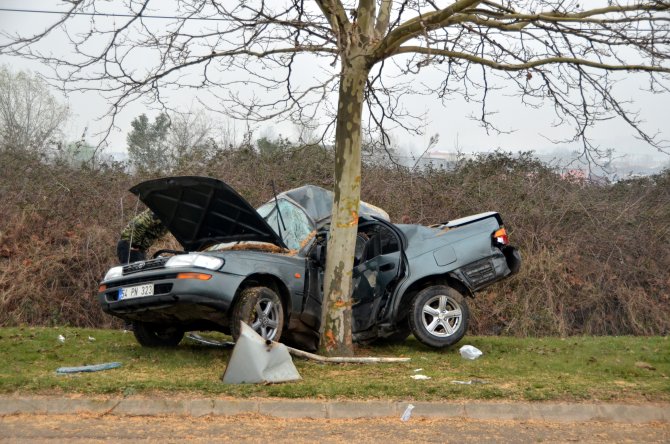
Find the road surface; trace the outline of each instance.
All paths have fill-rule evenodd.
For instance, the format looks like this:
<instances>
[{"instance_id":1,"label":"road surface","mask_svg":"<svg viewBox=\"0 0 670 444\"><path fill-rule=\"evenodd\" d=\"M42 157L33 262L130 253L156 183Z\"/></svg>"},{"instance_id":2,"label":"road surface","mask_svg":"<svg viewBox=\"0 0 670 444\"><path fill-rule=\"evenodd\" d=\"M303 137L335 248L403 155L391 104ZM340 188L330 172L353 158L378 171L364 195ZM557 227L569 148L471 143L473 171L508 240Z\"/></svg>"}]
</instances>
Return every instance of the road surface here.
<instances>
[{"instance_id":1,"label":"road surface","mask_svg":"<svg viewBox=\"0 0 670 444\"><path fill-rule=\"evenodd\" d=\"M197 418L178 416L145 417L85 414L77 415L35 415L19 414L0 417L0 442L124 442L256 442L288 443L313 442L327 443L352 442L358 443L375 442L395 443L400 442L455 442L459 443L540 442L586 442L590 443L631 442L670 443L670 423L633 424L598 422L585 423L533 421L411 418L407 423L397 418L346 419L282 419L254 414L243 414L232 416L210 416Z\"/></svg>"}]
</instances>

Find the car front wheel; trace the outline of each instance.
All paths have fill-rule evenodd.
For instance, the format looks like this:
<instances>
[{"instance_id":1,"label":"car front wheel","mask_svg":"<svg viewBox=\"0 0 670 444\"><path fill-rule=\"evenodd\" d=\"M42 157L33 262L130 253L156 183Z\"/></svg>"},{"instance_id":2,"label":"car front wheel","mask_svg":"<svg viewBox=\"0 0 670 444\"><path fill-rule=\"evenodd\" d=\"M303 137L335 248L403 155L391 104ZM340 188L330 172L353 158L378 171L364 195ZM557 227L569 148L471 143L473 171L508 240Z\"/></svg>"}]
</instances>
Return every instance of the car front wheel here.
<instances>
[{"instance_id":1,"label":"car front wheel","mask_svg":"<svg viewBox=\"0 0 670 444\"><path fill-rule=\"evenodd\" d=\"M283 307L279 297L272 289L265 287L250 287L243 291L233 309L231 320L231 331L234 340L237 340L240 334L240 322L244 322L255 330L263 338L275 341L279 341L281 336L284 319Z\"/></svg>"},{"instance_id":2,"label":"car front wheel","mask_svg":"<svg viewBox=\"0 0 670 444\"><path fill-rule=\"evenodd\" d=\"M409 315L411 330L415 337L421 342L431 347L438 348L446 347L456 343L464 336L467 329L469 314L469 309L462 294L453 288L443 285L435 285L427 288L419 292L412 303Z\"/></svg>"},{"instance_id":3,"label":"car front wheel","mask_svg":"<svg viewBox=\"0 0 670 444\"><path fill-rule=\"evenodd\" d=\"M184 336L184 331L176 327L165 326L156 324L152 324L136 321L133 324L133 332L135 337L140 344L145 347L173 347L177 346Z\"/></svg>"}]
</instances>

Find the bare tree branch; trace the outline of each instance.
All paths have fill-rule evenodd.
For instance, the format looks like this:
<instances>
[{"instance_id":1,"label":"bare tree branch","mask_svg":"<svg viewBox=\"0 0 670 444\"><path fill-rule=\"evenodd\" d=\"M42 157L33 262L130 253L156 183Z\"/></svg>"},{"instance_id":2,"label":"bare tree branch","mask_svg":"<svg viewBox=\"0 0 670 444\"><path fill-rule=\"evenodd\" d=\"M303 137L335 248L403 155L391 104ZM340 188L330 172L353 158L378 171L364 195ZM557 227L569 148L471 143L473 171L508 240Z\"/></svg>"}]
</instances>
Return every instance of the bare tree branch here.
<instances>
[{"instance_id":1,"label":"bare tree branch","mask_svg":"<svg viewBox=\"0 0 670 444\"><path fill-rule=\"evenodd\" d=\"M497 70L506 71L520 71L547 65L555 65L564 64L581 65L611 71L641 71L665 73L670 73L670 67L661 67L645 65L623 65L600 63L585 59L565 57L548 57L543 59L514 64L499 63L495 61L479 56L467 53L414 46L405 46L398 49L393 55L397 55L409 53L416 54L424 54L433 56L437 55L471 62L475 64L489 67Z\"/></svg>"},{"instance_id":2,"label":"bare tree branch","mask_svg":"<svg viewBox=\"0 0 670 444\"><path fill-rule=\"evenodd\" d=\"M380 40L386 33L388 29L390 23L391 11L393 0L382 0L380 9L377 17L377 21L375 27L375 37Z\"/></svg>"}]
</instances>

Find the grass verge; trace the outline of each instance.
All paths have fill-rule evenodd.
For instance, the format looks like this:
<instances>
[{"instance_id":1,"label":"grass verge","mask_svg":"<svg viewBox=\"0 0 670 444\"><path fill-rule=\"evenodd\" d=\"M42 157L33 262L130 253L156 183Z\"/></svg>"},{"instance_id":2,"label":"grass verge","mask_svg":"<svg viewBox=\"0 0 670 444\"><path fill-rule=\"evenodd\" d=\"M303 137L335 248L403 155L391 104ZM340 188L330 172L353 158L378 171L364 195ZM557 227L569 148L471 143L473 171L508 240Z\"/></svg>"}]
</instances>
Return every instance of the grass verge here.
<instances>
[{"instance_id":1,"label":"grass verge","mask_svg":"<svg viewBox=\"0 0 670 444\"><path fill-rule=\"evenodd\" d=\"M247 397L251 396L297 398L349 399L455 400L472 399L636 402L649 401L670 401L670 339L666 337L588 337L548 338L466 337L457 347L435 352L411 338L402 345L358 347L357 354L363 356L405 356L413 358L410 363L361 365L352 364L326 365L298 359L293 360L304 380L294 383L267 385L224 385L220 380L232 350L204 346L185 339L177 349L150 349L139 347L131 333L114 330L21 327L0 329L0 393L41 394L102 394L125 395L166 393L185 396L198 395ZM123 362L122 368L94 373L56 375L57 367L102 363L111 361ZM458 349L461 344L473 344L485 353L477 361L465 361L459 356ZM430 376L430 380L415 380L410 377L415 374ZM486 382L466 385L451 382L472 380ZM66 338L63 344L57 340L60 334Z\"/></svg>"}]
</instances>

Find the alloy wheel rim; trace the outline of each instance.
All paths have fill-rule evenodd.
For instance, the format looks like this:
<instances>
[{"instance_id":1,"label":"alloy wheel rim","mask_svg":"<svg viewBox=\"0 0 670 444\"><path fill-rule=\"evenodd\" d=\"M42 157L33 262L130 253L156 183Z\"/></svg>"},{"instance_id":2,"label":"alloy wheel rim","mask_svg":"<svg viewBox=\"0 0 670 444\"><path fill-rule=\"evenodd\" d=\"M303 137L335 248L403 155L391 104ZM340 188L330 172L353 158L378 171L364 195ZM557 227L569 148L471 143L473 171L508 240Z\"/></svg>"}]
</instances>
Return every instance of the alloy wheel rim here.
<instances>
[{"instance_id":1,"label":"alloy wheel rim","mask_svg":"<svg viewBox=\"0 0 670 444\"><path fill-rule=\"evenodd\" d=\"M462 311L460 305L451 297L447 295L437 295L428 300L423 307L421 316L423 325L429 334L437 337L444 338L454 335L460 328L462 321Z\"/></svg>"},{"instance_id":2,"label":"alloy wheel rim","mask_svg":"<svg viewBox=\"0 0 670 444\"><path fill-rule=\"evenodd\" d=\"M275 302L268 298L262 298L255 304L254 317L251 326L255 331L265 339L272 340L275 338L279 324L280 307Z\"/></svg>"}]
</instances>

